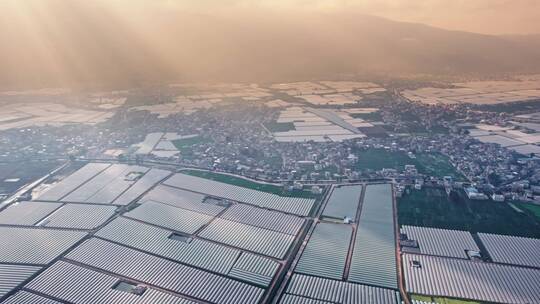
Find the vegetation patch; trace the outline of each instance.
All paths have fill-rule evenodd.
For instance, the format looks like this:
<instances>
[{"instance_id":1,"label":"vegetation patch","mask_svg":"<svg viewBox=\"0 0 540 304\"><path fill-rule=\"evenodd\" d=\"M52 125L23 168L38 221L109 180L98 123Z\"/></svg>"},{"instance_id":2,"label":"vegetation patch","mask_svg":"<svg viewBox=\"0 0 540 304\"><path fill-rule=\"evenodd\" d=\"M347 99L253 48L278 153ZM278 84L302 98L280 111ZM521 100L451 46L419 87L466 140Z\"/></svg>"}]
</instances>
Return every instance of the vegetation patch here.
<instances>
[{"instance_id":1,"label":"vegetation patch","mask_svg":"<svg viewBox=\"0 0 540 304\"><path fill-rule=\"evenodd\" d=\"M463 175L457 171L455 167L451 164L450 159L446 156L442 154L438 153L421 153L416 155L416 159L418 163L417 167L420 173L426 174L432 176L442 177L446 176L450 176L457 180L463 180L465 179Z\"/></svg>"},{"instance_id":2,"label":"vegetation patch","mask_svg":"<svg viewBox=\"0 0 540 304\"><path fill-rule=\"evenodd\" d=\"M358 127L357 129L362 133L368 136L369 137L387 137L388 135L388 130L384 127L386 126L376 125L377 126L367 127Z\"/></svg>"},{"instance_id":3,"label":"vegetation patch","mask_svg":"<svg viewBox=\"0 0 540 304\"><path fill-rule=\"evenodd\" d=\"M303 190L296 190L291 192L287 191L281 186L272 184L260 183L247 179L226 174L208 171L194 170L190 169L186 169L181 171L182 173L190 175L204 178L224 183L269 193L275 194L280 196L289 197L317 198L317 196L309 191Z\"/></svg>"},{"instance_id":4,"label":"vegetation patch","mask_svg":"<svg viewBox=\"0 0 540 304\"><path fill-rule=\"evenodd\" d=\"M402 197L397 199L398 209L398 220L400 225L409 225L469 231L474 233L479 232L540 238L540 222L529 214L515 211L506 203L497 203L490 200L482 201L469 200L463 192L455 192L449 197L443 188L425 187L421 191L414 190L409 193L404 193Z\"/></svg>"},{"instance_id":5,"label":"vegetation patch","mask_svg":"<svg viewBox=\"0 0 540 304\"><path fill-rule=\"evenodd\" d=\"M363 170L369 169L374 170L380 170L386 168L403 170L405 165L415 165L415 166L419 173L437 177L451 176L457 180L464 180L463 175L458 172L453 166L447 156L437 153L424 153L416 154L414 158L410 158L408 154L402 151L390 151L383 149L371 149L357 152L358 160L356 167L356 169Z\"/></svg>"},{"instance_id":6,"label":"vegetation patch","mask_svg":"<svg viewBox=\"0 0 540 304\"><path fill-rule=\"evenodd\" d=\"M433 298L429 296L419 295L414 294L412 295L411 296L412 300L420 301L424 302L428 302L428 303L433 301Z\"/></svg>"},{"instance_id":7,"label":"vegetation patch","mask_svg":"<svg viewBox=\"0 0 540 304\"><path fill-rule=\"evenodd\" d=\"M439 297L435 297L419 295L411 295L411 298L414 300L430 303L445 304L480 304L480 302L465 300L454 299Z\"/></svg>"},{"instance_id":8,"label":"vegetation patch","mask_svg":"<svg viewBox=\"0 0 540 304\"><path fill-rule=\"evenodd\" d=\"M44 176L54 169L60 166L62 163L58 161L21 161L19 162L10 162L0 163L0 195L4 194L8 195L17 191L21 187Z\"/></svg>"},{"instance_id":9,"label":"vegetation patch","mask_svg":"<svg viewBox=\"0 0 540 304\"><path fill-rule=\"evenodd\" d=\"M380 170L385 168L392 169L403 169L404 165L414 164L415 161L407 155L407 153L399 151L395 152L388 151L384 149L370 149L358 152L357 154L358 160L356 166L357 169L364 170L368 169L375 170Z\"/></svg>"},{"instance_id":10,"label":"vegetation patch","mask_svg":"<svg viewBox=\"0 0 540 304\"><path fill-rule=\"evenodd\" d=\"M367 113L354 113L349 115L354 118L359 118L368 121L382 121L382 116L380 111L373 111L375 112Z\"/></svg>"},{"instance_id":11,"label":"vegetation patch","mask_svg":"<svg viewBox=\"0 0 540 304\"><path fill-rule=\"evenodd\" d=\"M288 131L295 130L295 128L294 123L290 122L281 123L275 122L271 122L267 123L264 123L264 126L271 132L286 132Z\"/></svg>"},{"instance_id":12,"label":"vegetation patch","mask_svg":"<svg viewBox=\"0 0 540 304\"><path fill-rule=\"evenodd\" d=\"M193 136L195 137L190 137L179 139L173 140L172 142L175 146L175 147L181 151L184 149L189 148L195 145L207 143L211 141L210 139L200 136Z\"/></svg>"},{"instance_id":13,"label":"vegetation patch","mask_svg":"<svg viewBox=\"0 0 540 304\"><path fill-rule=\"evenodd\" d=\"M531 204L527 203L523 203L518 206L522 209L526 209L526 212L528 212L532 215L535 216L540 222L540 206L538 205Z\"/></svg>"}]
</instances>

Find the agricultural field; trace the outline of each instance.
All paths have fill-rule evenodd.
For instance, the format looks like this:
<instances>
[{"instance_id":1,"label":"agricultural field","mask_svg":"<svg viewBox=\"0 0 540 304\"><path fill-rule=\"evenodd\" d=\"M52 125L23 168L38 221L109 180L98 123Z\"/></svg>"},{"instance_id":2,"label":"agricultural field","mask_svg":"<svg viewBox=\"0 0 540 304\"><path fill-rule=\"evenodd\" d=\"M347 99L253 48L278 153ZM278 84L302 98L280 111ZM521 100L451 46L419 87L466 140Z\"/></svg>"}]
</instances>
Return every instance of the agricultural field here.
<instances>
[{"instance_id":1,"label":"agricultural field","mask_svg":"<svg viewBox=\"0 0 540 304\"><path fill-rule=\"evenodd\" d=\"M418 162L417 168L419 171L421 173L439 177L450 176L457 180L463 180L464 178L462 174L457 171L446 156L439 153L422 153L416 155L416 159Z\"/></svg>"},{"instance_id":2,"label":"agricultural field","mask_svg":"<svg viewBox=\"0 0 540 304\"><path fill-rule=\"evenodd\" d=\"M354 118L359 118L363 119L367 121L382 121L382 117L381 112L377 111L369 113L353 113L349 115Z\"/></svg>"},{"instance_id":3,"label":"agricultural field","mask_svg":"<svg viewBox=\"0 0 540 304\"><path fill-rule=\"evenodd\" d=\"M181 173L204 178L216 181L251 189L257 190L282 196L291 197L316 198L317 196L308 191L304 190L299 190L291 192L286 191L280 186L272 184L260 183L243 178L230 175L207 171L193 170L189 169L181 170Z\"/></svg>"},{"instance_id":4,"label":"agricultural field","mask_svg":"<svg viewBox=\"0 0 540 304\"><path fill-rule=\"evenodd\" d=\"M285 132L293 130L295 130L295 128L294 123L290 122L282 122L280 123L276 122L269 122L264 124L264 125L271 133L278 132Z\"/></svg>"},{"instance_id":5,"label":"agricultural field","mask_svg":"<svg viewBox=\"0 0 540 304\"><path fill-rule=\"evenodd\" d=\"M0 195L8 195L13 193L23 186L46 175L48 173L61 165L61 162L52 162L32 161L22 163L18 162L14 163L0 163Z\"/></svg>"},{"instance_id":6,"label":"agricultural field","mask_svg":"<svg viewBox=\"0 0 540 304\"><path fill-rule=\"evenodd\" d=\"M194 158L195 156L192 148L193 146L201 144L205 144L211 142L211 139L201 136L194 136L196 137L191 137L173 140L171 141L175 147L179 150L183 158L187 159Z\"/></svg>"},{"instance_id":7,"label":"agricultural field","mask_svg":"<svg viewBox=\"0 0 540 304\"><path fill-rule=\"evenodd\" d=\"M402 198L398 198L398 216L400 225L409 225L470 231L474 233L479 232L540 238L540 221L527 213L517 211L505 203L496 203L490 200L484 201L469 201L464 194L451 195L452 199L447 196L445 190L441 188L426 187L420 191L412 191L408 194L404 193Z\"/></svg>"},{"instance_id":8,"label":"agricultural field","mask_svg":"<svg viewBox=\"0 0 540 304\"><path fill-rule=\"evenodd\" d=\"M402 169L405 165L414 164L414 160L409 157L406 153L402 152L392 152L382 149L368 149L370 150L362 151L357 153L358 159L357 165L357 169L364 170L368 169L375 170L380 170L384 168Z\"/></svg>"},{"instance_id":9,"label":"agricultural field","mask_svg":"<svg viewBox=\"0 0 540 304\"><path fill-rule=\"evenodd\" d=\"M175 147L181 151L185 149L188 149L193 146L199 144L207 143L210 142L210 139L200 136L197 136L193 137L185 138L173 140L172 142L175 146Z\"/></svg>"},{"instance_id":10,"label":"agricultural field","mask_svg":"<svg viewBox=\"0 0 540 304\"><path fill-rule=\"evenodd\" d=\"M402 151L393 152L382 149L369 149L371 150L361 151L357 153L358 158L357 169L364 170L368 169L375 170L380 170L384 168L399 169L403 169L405 165L415 165L419 173L438 177L451 176L458 180L462 180L463 176L454 168L447 157L438 153L427 153L417 154L416 158L412 158Z\"/></svg>"},{"instance_id":11,"label":"agricultural field","mask_svg":"<svg viewBox=\"0 0 540 304\"><path fill-rule=\"evenodd\" d=\"M438 297L434 297L418 295L412 295L412 299L414 300L421 301L429 303L446 304L479 304L479 302L474 301L462 300L446 298Z\"/></svg>"},{"instance_id":12,"label":"agricultural field","mask_svg":"<svg viewBox=\"0 0 540 304\"><path fill-rule=\"evenodd\" d=\"M540 91L537 90L539 83L539 79L522 79L524 78L510 81L477 81L462 83L455 83L455 88L422 88L414 90L406 90L401 93L408 100L421 102L425 104L470 104L482 106L489 106L537 100L540 98Z\"/></svg>"},{"instance_id":13,"label":"agricultural field","mask_svg":"<svg viewBox=\"0 0 540 304\"><path fill-rule=\"evenodd\" d=\"M533 215L540 220L540 206L538 205L537 205L525 203L517 205L519 208L527 212L529 212Z\"/></svg>"}]
</instances>

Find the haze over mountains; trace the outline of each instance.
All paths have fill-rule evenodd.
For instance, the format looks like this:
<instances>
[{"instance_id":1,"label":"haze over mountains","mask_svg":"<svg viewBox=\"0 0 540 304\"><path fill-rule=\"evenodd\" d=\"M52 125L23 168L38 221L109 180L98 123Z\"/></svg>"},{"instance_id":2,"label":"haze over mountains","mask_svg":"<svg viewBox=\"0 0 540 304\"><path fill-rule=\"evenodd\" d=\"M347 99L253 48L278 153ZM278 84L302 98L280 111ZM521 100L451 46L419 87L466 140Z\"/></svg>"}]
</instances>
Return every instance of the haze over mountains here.
<instances>
[{"instance_id":1,"label":"haze over mountains","mask_svg":"<svg viewBox=\"0 0 540 304\"><path fill-rule=\"evenodd\" d=\"M0 72L0 88L5 89L17 89L37 87L102 85L113 86L135 86L148 83L184 81L234 81L275 82L321 78L329 79L341 74L362 73L469 75L540 72L540 36L494 36L446 30L420 24L397 22L377 17L353 13L325 13L244 12L220 16L173 11L132 11L121 19L99 6L87 5L74 5L63 1L50 15L36 9L32 18L0 18Z\"/></svg>"}]
</instances>

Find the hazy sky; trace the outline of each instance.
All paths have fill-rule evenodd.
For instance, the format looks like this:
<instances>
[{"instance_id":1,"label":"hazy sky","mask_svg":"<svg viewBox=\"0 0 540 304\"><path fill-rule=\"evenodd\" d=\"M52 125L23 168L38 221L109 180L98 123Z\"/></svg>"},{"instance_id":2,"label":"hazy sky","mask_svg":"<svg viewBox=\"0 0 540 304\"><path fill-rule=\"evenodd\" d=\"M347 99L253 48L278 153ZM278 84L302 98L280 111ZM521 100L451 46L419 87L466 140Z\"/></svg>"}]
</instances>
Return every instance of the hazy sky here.
<instances>
[{"instance_id":1,"label":"hazy sky","mask_svg":"<svg viewBox=\"0 0 540 304\"><path fill-rule=\"evenodd\" d=\"M202 80L282 81L312 77L329 77L335 74L376 71L397 72L487 72L486 67L500 68L505 71L532 66L536 61L540 39L491 37L435 30L412 24L402 24L368 16L373 15L393 20L425 24L441 28L487 34L521 34L540 33L540 0L162 0L0 0L0 87L115 83L121 82L133 85L150 80L163 81L171 79Z\"/></svg>"},{"instance_id":2,"label":"hazy sky","mask_svg":"<svg viewBox=\"0 0 540 304\"><path fill-rule=\"evenodd\" d=\"M395 20L422 23L443 28L489 34L540 34L540 0L535 0L91 0L95 2L101 2L108 6L126 10L126 14L131 10L161 9L167 11L181 10L209 14L220 14L234 12L257 10L262 11L266 10L289 11L294 10L328 12L345 11L366 14L371 14ZM0 6L7 16L11 15L10 6L31 7L33 3L41 5L54 2L76 2L80 0L1 0Z\"/></svg>"},{"instance_id":3,"label":"hazy sky","mask_svg":"<svg viewBox=\"0 0 540 304\"><path fill-rule=\"evenodd\" d=\"M375 15L401 21L422 23L448 29L468 31L489 34L540 34L540 0L534 0L160 0L149 0L160 6L171 8L204 12L219 12L229 10L269 9L286 10L295 9L299 10L332 11L338 11L342 10ZM146 0L138 0L142 3L146 3Z\"/></svg>"}]
</instances>

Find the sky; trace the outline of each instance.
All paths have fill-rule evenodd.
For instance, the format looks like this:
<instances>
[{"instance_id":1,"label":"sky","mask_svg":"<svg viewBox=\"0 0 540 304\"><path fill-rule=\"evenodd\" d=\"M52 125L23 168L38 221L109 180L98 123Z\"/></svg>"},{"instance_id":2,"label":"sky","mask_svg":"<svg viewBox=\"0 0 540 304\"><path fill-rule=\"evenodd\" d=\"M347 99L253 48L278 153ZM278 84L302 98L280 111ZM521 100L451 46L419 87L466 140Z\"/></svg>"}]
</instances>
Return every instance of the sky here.
<instances>
[{"instance_id":1,"label":"sky","mask_svg":"<svg viewBox=\"0 0 540 304\"><path fill-rule=\"evenodd\" d=\"M179 11L208 14L220 14L257 11L272 11L290 12L294 11L335 12L350 12L374 15L398 21L421 23L445 29L467 31L486 34L540 34L540 1L536 0L92 0L101 3L119 12L125 10L126 14L131 11L161 10L170 12ZM0 5L4 13L2 17L14 16L13 11L31 16L32 7L42 7L55 2L78 2L82 0L1 0Z\"/></svg>"},{"instance_id":2,"label":"sky","mask_svg":"<svg viewBox=\"0 0 540 304\"><path fill-rule=\"evenodd\" d=\"M162 81L171 80L275 81L320 77L362 71L417 73L445 71L453 72L490 71L485 67L502 67L505 71L529 66L540 43L539 38L519 40L512 45L500 38L459 33L455 34L414 25L424 24L438 28L492 35L513 34L540 34L540 0L260 0L0 0L0 87L55 86L94 83L98 84L120 82L132 85L151 80ZM371 15L414 24L401 24L371 17Z\"/></svg>"}]
</instances>

